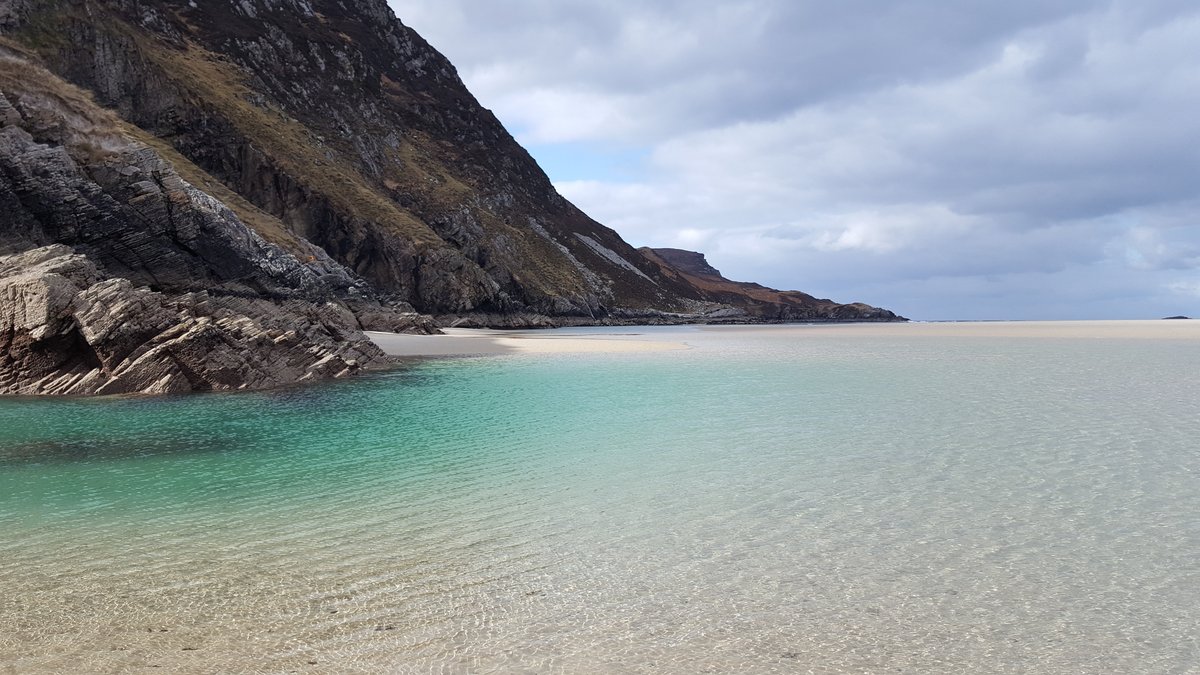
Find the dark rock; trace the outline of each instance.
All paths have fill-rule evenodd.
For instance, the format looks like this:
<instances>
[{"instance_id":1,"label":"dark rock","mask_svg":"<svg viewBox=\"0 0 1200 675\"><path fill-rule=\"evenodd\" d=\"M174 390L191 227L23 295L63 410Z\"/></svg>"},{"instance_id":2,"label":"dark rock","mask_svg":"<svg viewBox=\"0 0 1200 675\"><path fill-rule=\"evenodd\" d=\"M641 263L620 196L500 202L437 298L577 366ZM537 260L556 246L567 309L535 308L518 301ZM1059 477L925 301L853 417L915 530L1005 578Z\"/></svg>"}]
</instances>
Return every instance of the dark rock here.
<instances>
[{"instance_id":1,"label":"dark rock","mask_svg":"<svg viewBox=\"0 0 1200 675\"><path fill-rule=\"evenodd\" d=\"M277 303L269 300L214 296L201 292L171 297L118 278L103 280L91 260L58 244L0 258L0 393L17 394L172 393L202 390L261 388L318 378L347 376L370 364L384 362L383 354L357 330L356 320L346 308L330 303L323 305L296 300Z\"/></svg>"},{"instance_id":2,"label":"dark rock","mask_svg":"<svg viewBox=\"0 0 1200 675\"><path fill-rule=\"evenodd\" d=\"M658 256L664 262L680 272L694 276L725 280L720 272L708 263L703 253L671 248L654 248L649 250Z\"/></svg>"},{"instance_id":3,"label":"dark rock","mask_svg":"<svg viewBox=\"0 0 1200 675\"><path fill-rule=\"evenodd\" d=\"M370 298L370 288L347 271L328 264L310 266L259 236L219 201L189 184L153 150L122 135L119 121L95 107L83 95L34 66L9 57L0 68L0 200L6 216L0 228L0 276L0 394L154 393L267 387L314 378L346 376L387 359L363 334L347 302L352 301L372 321L390 320L393 328L412 326L427 330L427 322L401 307L385 307Z\"/></svg>"}]
</instances>

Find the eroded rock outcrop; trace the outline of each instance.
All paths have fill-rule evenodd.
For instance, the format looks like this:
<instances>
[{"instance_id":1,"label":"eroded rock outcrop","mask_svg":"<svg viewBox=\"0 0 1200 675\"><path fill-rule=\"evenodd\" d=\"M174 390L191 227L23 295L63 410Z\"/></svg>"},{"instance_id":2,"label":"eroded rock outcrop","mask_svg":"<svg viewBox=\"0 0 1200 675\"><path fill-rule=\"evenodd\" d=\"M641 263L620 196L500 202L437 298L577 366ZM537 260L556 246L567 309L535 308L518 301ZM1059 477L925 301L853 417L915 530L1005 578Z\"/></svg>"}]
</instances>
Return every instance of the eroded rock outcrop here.
<instances>
[{"instance_id":1,"label":"eroded rock outcrop","mask_svg":"<svg viewBox=\"0 0 1200 675\"><path fill-rule=\"evenodd\" d=\"M295 302L279 304L255 299L214 297L202 292L171 297L119 278L105 278L88 258L61 244L0 257L0 394L70 394L157 393L258 388L352 374L365 366L383 361L383 354L359 332L353 316L343 306Z\"/></svg>"}]
</instances>

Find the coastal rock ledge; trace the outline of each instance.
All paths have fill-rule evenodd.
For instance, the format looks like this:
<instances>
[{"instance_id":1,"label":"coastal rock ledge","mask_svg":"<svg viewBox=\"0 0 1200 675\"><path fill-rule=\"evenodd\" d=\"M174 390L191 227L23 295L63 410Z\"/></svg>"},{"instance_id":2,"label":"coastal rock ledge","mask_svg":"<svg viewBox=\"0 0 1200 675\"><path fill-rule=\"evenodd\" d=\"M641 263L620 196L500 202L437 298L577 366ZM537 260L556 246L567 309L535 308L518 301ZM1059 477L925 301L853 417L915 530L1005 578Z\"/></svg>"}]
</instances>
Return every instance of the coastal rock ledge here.
<instances>
[{"instance_id":1,"label":"coastal rock ledge","mask_svg":"<svg viewBox=\"0 0 1200 675\"><path fill-rule=\"evenodd\" d=\"M262 300L217 298L200 291L171 298L119 278L103 279L92 261L61 244L0 257L0 394L74 394L161 393L270 387L317 378L344 376L385 358L371 342L361 339L353 316L338 304L289 306Z\"/></svg>"}]
</instances>

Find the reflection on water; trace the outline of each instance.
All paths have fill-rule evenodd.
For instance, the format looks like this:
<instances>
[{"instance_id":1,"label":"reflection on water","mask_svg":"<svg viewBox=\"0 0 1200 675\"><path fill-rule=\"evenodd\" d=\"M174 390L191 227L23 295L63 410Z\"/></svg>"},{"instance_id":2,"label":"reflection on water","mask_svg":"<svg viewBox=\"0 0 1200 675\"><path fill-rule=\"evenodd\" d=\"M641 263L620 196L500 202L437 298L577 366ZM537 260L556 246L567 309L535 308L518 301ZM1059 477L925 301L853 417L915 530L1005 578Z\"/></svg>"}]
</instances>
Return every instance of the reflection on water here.
<instances>
[{"instance_id":1,"label":"reflection on water","mask_svg":"<svg viewBox=\"0 0 1200 675\"><path fill-rule=\"evenodd\" d=\"M1186 672L1200 662L1200 551L1197 341L884 334L768 327L760 330L678 330L694 350L640 354L520 357L431 362L373 378L265 393L164 398L0 401L0 671L30 672L535 672Z\"/></svg>"}]
</instances>

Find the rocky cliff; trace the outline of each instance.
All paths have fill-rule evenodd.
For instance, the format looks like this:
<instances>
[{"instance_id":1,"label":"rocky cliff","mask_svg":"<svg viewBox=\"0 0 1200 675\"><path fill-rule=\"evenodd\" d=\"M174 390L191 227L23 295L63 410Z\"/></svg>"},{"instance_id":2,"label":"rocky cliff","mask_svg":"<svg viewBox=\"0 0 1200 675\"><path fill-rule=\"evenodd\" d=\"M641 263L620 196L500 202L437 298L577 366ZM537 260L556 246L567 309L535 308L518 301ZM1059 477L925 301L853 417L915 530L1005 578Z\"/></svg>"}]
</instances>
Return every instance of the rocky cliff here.
<instances>
[{"instance_id":1,"label":"rocky cliff","mask_svg":"<svg viewBox=\"0 0 1200 675\"><path fill-rule=\"evenodd\" d=\"M535 162L463 86L450 62L394 17L383 0L213 0L199 3L182 0L20 0L7 35L32 50L55 72L94 93L97 101L181 154L213 179L280 223L278 230L262 234L301 256L292 239L313 243L386 296L433 315L518 315L531 313L599 319L611 314L689 310L688 289L663 277L615 233L590 219L557 194Z\"/></svg>"},{"instance_id":2,"label":"rocky cliff","mask_svg":"<svg viewBox=\"0 0 1200 675\"><path fill-rule=\"evenodd\" d=\"M355 310L379 327L429 329L427 320L401 306L380 304L367 283L356 278L311 244L304 261L262 238L223 203L184 180L175 168L188 166L186 160L169 163L120 119L94 105L87 95L28 62L19 53L0 47L0 272L0 394L167 392L272 386L317 377L342 376L385 361L384 355L362 335Z\"/></svg>"},{"instance_id":3,"label":"rocky cliff","mask_svg":"<svg viewBox=\"0 0 1200 675\"><path fill-rule=\"evenodd\" d=\"M449 62L394 16L383 0L0 0L0 277L0 392L73 393L231 388L350 373L382 360L359 329L430 330L436 322L472 325L562 325L578 323L693 321L725 317L871 319L883 317L875 308L795 298L760 300L756 289L713 286L713 280L676 267L680 260L638 251L559 196L535 162L465 88ZM239 363L203 355L223 353L213 340L247 354Z\"/></svg>"}]
</instances>

